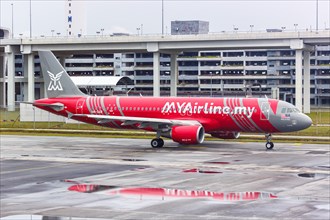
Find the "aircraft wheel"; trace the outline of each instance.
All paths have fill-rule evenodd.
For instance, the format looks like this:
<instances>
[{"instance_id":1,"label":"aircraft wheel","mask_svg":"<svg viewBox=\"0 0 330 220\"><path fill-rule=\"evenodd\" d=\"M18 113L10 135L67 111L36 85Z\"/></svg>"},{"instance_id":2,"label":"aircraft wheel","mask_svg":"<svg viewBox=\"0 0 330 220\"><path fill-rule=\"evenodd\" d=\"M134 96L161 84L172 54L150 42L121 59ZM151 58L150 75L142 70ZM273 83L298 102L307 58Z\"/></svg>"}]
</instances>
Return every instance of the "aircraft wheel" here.
<instances>
[{"instance_id":1,"label":"aircraft wheel","mask_svg":"<svg viewBox=\"0 0 330 220\"><path fill-rule=\"evenodd\" d=\"M266 144L266 148L269 150L273 149L274 145L274 143L272 142L267 142Z\"/></svg>"},{"instance_id":2,"label":"aircraft wheel","mask_svg":"<svg viewBox=\"0 0 330 220\"><path fill-rule=\"evenodd\" d=\"M159 148L163 147L164 143L163 139L159 138L154 138L156 139L152 139L151 144L152 148Z\"/></svg>"},{"instance_id":3,"label":"aircraft wheel","mask_svg":"<svg viewBox=\"0 0 330 220\"><path fill-rule=\"evenodd\" d=\"M164 145L164 140L160 138L157 140L159 140L160 146L161 147L165 146Z\"/></svg>"}]
</instances>

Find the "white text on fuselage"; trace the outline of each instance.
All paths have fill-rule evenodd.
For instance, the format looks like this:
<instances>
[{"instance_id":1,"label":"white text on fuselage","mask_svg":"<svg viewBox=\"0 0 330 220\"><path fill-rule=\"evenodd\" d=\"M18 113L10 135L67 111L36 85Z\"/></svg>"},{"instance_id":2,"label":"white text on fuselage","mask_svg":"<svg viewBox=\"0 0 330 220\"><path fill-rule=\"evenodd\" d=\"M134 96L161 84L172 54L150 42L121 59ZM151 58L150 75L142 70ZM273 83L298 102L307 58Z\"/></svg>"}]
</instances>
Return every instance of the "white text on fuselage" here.
<instances>
[{"instance_id":1,"label":"white text on fuselage","mask_svg":"<svg viewBox=\"0 0 330 220\"><path fill-rule=\"evenodd\" d=\"M196 101L195 103L187 102L166 102L162 109L162 113L178 113L182 115L188 115L204 113L205 114L218 114L233 115L237 114L246 115L250 119L252 115L255 110L255 107L235 106L233 109L228 106L215 106L214 103L207 103L207 102L202 105L199 105Z\"/></svg>"}]
</instances>

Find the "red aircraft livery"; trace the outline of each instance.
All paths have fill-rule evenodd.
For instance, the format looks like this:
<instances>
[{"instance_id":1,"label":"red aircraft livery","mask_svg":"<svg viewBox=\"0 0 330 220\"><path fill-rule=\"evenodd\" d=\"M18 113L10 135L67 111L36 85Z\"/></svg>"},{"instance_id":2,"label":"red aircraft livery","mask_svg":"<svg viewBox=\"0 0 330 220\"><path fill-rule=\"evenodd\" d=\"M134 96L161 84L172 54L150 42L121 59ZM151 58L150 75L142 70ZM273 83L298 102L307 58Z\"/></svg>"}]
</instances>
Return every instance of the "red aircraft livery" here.
<instances>
[{"instance_id":1,"label":"red aircraft livery","mask_svg":"<svg viewBox=\"0 0 330 220\"><path fill-rule=\"evenodd\" d=\"M156 138L151 141L151 146L155 148L163 147L164 143L162 137L167 137L181 144L198 144L204 142L205 132L217 138L230 139L238 138L240 132L265 133L267 138L266 149L272 149L274 145L271 141L271 134L278 132L289 132L301 130L309 127L312 123L311 119L291 104L283 101L265 98L246 98L174 97L132 97L110 96L87 96L78 89L51 51L39 51L39 55L44 79L47 86L47 98L34 101L32 105L53 113L87 123L113 128L128 129L142 129L156 132Z\"/></svg>"}]
</instances>

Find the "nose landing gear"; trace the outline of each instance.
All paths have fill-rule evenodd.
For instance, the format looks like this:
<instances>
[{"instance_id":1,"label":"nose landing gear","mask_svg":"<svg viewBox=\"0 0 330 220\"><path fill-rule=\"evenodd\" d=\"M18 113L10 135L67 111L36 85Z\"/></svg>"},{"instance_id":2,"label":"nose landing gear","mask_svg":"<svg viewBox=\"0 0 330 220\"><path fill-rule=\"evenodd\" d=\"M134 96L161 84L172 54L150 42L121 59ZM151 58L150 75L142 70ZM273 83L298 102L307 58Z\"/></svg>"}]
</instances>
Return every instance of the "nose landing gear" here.
<instances>
[{"instance_id":1,"label":"nose landing gear","mask_svg":"<svg viewBox=\"0 0 330 220\"><path fill-rule=\"evenodd\" d=\"M273 149L274 145L274 144L275 143L271 142L272 138L272 134L265 134L266 140L267 140L266 145L265 145L267 150L269 150Z\"/></svg>"}]
</instances>

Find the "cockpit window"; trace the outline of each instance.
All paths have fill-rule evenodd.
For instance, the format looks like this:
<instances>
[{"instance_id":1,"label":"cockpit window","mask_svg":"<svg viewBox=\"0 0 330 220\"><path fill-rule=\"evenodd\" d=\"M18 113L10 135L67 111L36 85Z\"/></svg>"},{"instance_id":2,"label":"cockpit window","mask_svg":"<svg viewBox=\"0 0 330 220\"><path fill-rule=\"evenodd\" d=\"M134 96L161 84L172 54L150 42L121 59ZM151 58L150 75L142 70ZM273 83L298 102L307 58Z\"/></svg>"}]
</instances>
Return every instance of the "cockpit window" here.
<instances>
[{"instance_id":1,"label":"cockpit window","mask_svg":"<svg viewBox=\"0 0 330 220\"><path fill-rule=\"evenodd\" d=\"M282 108L281 113L284 114L286 113L287 108Z\"/></svg>"}]
</instances>

